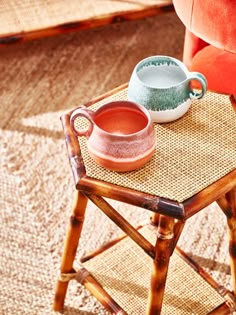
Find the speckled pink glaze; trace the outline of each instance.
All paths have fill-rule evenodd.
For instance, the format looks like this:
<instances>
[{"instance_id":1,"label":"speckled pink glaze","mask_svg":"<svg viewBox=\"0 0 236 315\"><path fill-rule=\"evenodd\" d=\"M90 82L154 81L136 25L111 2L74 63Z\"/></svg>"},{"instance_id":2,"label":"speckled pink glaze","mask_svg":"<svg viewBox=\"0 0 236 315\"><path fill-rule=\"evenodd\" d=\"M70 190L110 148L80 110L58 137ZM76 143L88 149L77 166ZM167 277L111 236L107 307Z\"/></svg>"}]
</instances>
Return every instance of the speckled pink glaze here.
<instances>
[{"instance_id":1,"label":"speckled pink glaze","mask_svg":"<svg viewBox=\"0 0 236 315\"><path fill-rule=\"evenodd\" d=\"M100 165L108 169L120 172L130 171L140 168L149 161L155 152L156 144L156 139L154 129L149 112L146 109L139 105L129 101L117 101L108 103L102 106L95 112L83 107L82 107L72 113L71 119L71 123L75 133L78 136L86 136L88 150L92 158ZM90 122L89 130L79 130L74 127L74 120L79 116L86 117Z\"/></svg>"}]
</instances>

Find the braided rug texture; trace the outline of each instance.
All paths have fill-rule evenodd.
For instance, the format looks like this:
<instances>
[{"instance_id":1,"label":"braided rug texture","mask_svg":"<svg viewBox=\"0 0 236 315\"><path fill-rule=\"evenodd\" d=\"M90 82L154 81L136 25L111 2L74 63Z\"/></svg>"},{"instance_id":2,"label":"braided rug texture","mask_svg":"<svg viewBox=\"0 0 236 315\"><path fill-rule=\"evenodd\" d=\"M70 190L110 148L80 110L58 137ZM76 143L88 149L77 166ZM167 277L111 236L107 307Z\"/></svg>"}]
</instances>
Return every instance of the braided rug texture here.
<instances>
[{"instance_id":1,"label":"braided rug texture","mask_svg":"<svg viewBox=\"0 0 236 315\"><path fill-rule=\"evenodd\" d=\"M121 24L33 41L1 48L0 53L0 151L0 220L1 224L0 235L0 315L38 315L53 314L52 303L63 247L63 243L73 201L74 185L68 161L59 117L63 113L128 80L135 64L141 59L154 54L170 55L181 59L184 29L174 13L153 18ZM179 243L218 279L225 285L230 286L229 268L227 257L227 238L224 227L224 217L215 204L190 220ZM121 232L95 207L89 203L81 239L78 256L96 248ZM71 282L66 299L64 315L106 314L105 310L77 283ZM124 205L120 203L112 203L135 225L147 218L151 215L141 209Z\"/></svg>"}]
</instances>

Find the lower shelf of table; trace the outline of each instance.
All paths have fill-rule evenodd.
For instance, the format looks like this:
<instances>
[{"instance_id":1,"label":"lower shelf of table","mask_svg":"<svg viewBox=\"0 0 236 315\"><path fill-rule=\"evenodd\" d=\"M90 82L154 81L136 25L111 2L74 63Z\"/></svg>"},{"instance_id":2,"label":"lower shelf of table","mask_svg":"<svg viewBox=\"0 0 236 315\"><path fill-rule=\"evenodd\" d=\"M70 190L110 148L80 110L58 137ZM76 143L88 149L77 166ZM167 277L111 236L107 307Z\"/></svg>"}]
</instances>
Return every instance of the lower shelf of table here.
<instances>
[{"instance_id":1,"label":"lower shelf of table","mask_svg":"<svg viewBox=\"0 0 236 315\"><path fill-rule=\"evenodd\" d=\"M135 243L128 237L126 237L109 248L101 252L97 255L91 255L95 256L82 264L97 280L114 300L129 314L145 314L152 267L152 259ZM225 299L198 273L191 266L187 261L187 256L182 254L179 250L175 250L171 258L167 280L162 313L168 315L172 314L177 315L193 314L200 315L204 315L210 312L219 305L225 302ZM139 230L150 242L155 243L155 229L145 226Z\"/></svg>"}]
</instances>

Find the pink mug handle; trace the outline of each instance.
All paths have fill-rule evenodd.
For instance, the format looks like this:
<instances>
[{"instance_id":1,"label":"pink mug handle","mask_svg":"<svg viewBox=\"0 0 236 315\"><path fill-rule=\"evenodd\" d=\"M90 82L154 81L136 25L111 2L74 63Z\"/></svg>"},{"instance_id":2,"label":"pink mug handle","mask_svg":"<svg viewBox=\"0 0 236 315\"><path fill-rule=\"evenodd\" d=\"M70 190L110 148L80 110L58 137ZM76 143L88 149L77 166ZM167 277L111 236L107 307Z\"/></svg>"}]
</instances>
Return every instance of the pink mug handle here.
<instances>
[{"instance_id":1,"label":"pink mug handle","mask_svg":"<svg viewBox=\"0 0 236 315\"><path fill-rule=\"evenodd\" d=\"M94 123L94 116L95 112L86 108L85 106L82 106L80 107L74 111L73 112L70 118L70 123L72 127L73 131L76 136L84 136L87 138L90 136L93 129ZM89 120L89 124L88 129L77 129L75 123L75 121L77 117L83 117Z\"/></svg>"}]
</instances>

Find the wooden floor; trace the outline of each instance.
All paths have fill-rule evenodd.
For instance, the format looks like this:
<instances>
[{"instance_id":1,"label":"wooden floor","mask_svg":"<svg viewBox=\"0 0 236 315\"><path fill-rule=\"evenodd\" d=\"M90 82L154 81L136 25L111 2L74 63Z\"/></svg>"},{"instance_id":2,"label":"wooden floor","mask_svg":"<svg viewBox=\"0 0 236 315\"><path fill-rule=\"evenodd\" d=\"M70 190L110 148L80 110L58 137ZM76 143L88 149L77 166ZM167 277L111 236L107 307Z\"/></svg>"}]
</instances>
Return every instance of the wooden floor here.
<instances>
[{"instance_id":1,"label":"wooden floor","mask_svg":"<svg viewBox=\"0 0 236 315\"><path fill-rule=\"evenodd\" d=\"M80 30L112 23L129 20L138 19L163 13L168 12L173 10L172 0L79 0L81 1L73 0L68 1L62 0L24 0L20 1L16 0L0 1L0 45L23 41L29 39L53 35L66 32L67 31Z\"/></svg>"}]
</instances>

